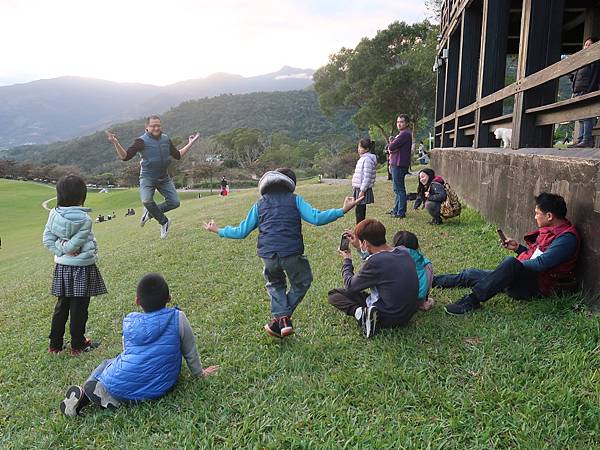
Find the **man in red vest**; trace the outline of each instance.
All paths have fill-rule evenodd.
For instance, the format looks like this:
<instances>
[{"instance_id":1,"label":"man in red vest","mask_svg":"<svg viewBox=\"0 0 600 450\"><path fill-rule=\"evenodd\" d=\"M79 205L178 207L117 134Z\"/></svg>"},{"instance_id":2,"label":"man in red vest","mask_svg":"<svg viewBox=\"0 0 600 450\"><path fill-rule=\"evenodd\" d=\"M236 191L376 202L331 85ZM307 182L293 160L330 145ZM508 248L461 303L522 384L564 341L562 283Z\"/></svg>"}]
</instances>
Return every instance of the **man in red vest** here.
<instances>
[{"instance_id":1,"label":"man in red vest","mask_svg":"<svg viewBox=\"0 0 600 450\"><path fill-rule=\"evenodd\" d=\"M526 246L520 245L517 241L507 238L501 243L504 247L517 253L517 257L507 256L495 270L466 269L458 273L434 276L432 286L440 288L465 287L471 288L471 292L456 302L445 307L447 314L460 315L482 307L481 303L486 301L500 292L505 292L513 298L522 299L551 295L558 282L571 281L575 280L574 269L579 251L580 241L576 228L566 219L567 207L563 197L549 193L542 193L536 197L535 218L538 229L524 236Z\"/></svg>"}]
</instances>

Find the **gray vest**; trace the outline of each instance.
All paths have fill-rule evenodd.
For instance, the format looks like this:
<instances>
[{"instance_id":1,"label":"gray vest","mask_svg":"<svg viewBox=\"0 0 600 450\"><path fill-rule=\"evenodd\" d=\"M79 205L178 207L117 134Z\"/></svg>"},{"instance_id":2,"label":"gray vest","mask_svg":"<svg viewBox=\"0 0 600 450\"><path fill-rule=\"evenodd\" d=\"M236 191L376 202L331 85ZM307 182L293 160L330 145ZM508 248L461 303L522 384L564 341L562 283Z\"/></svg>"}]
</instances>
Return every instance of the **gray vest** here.
<instances>
[{"instance_id":1,"label":"gray vest","mask_svg":"<svg viewBox=\"0 0 600 450\"><path fill-rule=\"evenodd\" d=\"M144 142L144 149L141 153L141 163L140 178L145 178L158 179L168 177L167 169L170 163L170 141L167 135L163 133L159 139L155 139L147 132L140 137Z\"/></svg>"}]
</instances>

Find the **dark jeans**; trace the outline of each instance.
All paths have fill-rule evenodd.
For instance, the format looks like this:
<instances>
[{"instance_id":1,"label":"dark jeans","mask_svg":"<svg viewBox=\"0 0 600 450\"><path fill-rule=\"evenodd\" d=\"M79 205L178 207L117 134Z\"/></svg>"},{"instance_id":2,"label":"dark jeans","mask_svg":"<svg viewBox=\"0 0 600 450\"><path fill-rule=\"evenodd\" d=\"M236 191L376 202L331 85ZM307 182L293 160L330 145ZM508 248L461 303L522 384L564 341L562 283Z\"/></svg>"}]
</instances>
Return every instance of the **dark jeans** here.
<instances>
[{"instance_id":1,"label":"dark jeans","mask_svg":"<svg viewBox=\"0 0 600 450\"><path fill-rule=\"evenodd\" d=\"M366 300L369 295L365 292L352 292L345 289L334 289L329 291L328 296L328 300L331 305L350 316L354 317L356 309L367 306ZM410 319L407 320L405 317L396 317L383 314L379 311L378 320L379 326L383 328L391 328L406 325Z\"/></svg>"},{"instance_id":2,"label":"dark jeans","mask_svg":"<svg viewBox=\"0 0 600 450\"><path fill-rule=\"evenodd\" d=\"M366 218L366 211L367 205L365 204L360 204L355 206L356 222L357 224Z\"/></svg>"},{"instance_id":3,"label":"dark jeans","mask_svg":"<svg viewBox=\"0 0 600 450\"><path fill-rule=\"evenodd\" d=\"M50 336L50 347L56 349L62 349L66 323L70 314L70 323L71 347L76 350L84 348L85 336L85 330L88 317L88 310L90 299L89 297L58 297L52 318Z\"/></svg>"},{"instance_id":4,"label":"dark jeans","mask_svg":"<svg viewBox=\"0 0 600 450\"><path fill-rule=\"evenodd\" d=\"M432 286L442 288L467 287L472 289L472 295L481 302L487 301L498 293L505 291L510 296L517 299L527 299L539 296L541 295L537 285L537 274L534 272L525 268L521 262L514 257L508 256L501 262L495 270L466 269L458 274L450 274L434 276Z\"/></svg>"},{"instance_id":5,"label":"dark jeans","mask_svg":"<svg viewBox=\"0 0 600 450\"><path fill-rule=\"evenodd\" d=\"M587 144L593 145L593 136L592 132L594 128L598 121L596 117L591 117L593 118L588 118L579 120L579 135L576 142L583 142ZM584 94L582 93L576 93L572 96L577 97Z\"/></svg>"},{"instance_id":6,"label":"dark jeans","mask_svg":"<svg viewBox=\"0 0 600 450\"><path fill-rule=\"evenodd\" d=\"M277 318L287 316L291 316L298 305L304 297L311 285L313 278L311 269L307 257L303 255L293 255L285 257L281 257L275 255L270 258L262 258L264 265L264 269L263 274L266 281L266 288L271 298L271 310L273 317ZM290 283L290 289L286 292L287 288L286 275Z\"/></svg>"},{"instance_id":7,"label":"dark jeans","mask_svg":"<svg viewBox=\"0 0 600 450\"><path fill-rule=\"evenodd\" d=\"M427 201L425 203L425 208L431 216L433 220L433 222L438 223L442 223L442 219L440 215L441 207L441 203L439 202Z\"/></svg>"},{"instance_id":8,"label":"dark jeans","mask_svg":"<svg viewBox=\"0 0 600 450\"><path fill-rule=\"evenodd\" d=\"M404 167L394 166L392 164L391 169L393 184L393 189L396 195L394 207L393 207L392 211L394 215L402 216L404 217L406 215L407 203L405 183L405 177L408 173L408 168Z\"/></svg>"},{"instance_id":9,"label":"dark jeans","mask_svg":"<svg viewBox=\"0 0 600 450\"><path fill-rule=\"evenodd\" d=\"M165 178L153 179L146 177L140 177L140 190L141 200L144 206L149 212L151 216L157 220L163 226L168 220L164 213L168 211L179 207L180 203L174 183L170 177L166 176ZM154 199L154 194L157 189L166 200L162 203L157 205Z\"/></svg>"}]
</instances>

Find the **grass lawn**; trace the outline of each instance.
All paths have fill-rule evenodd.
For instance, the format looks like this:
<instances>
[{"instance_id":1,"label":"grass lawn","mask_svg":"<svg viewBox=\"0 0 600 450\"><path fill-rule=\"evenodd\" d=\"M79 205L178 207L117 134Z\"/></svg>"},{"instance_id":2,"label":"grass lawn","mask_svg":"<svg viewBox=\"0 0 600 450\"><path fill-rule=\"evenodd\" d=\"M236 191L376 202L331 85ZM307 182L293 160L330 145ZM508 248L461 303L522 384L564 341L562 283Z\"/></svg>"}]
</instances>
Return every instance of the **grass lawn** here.
<instances>
[{"instance_id":1,"label":"grass lawn","mask_svg":"<svg viewBox=\"0 0 600 450\"><path fill-rule=\"evenodd\" d=\"M239 223L258 196L254 190L233 193L230 197L184 198L180 208L168 214L174 221L168 240L160 241L157 222L138 228L140 208L136 190L89 196L92 214L117 212L118 219L93 226L102 255L98 263L110 292L91 301L87 335L102 341L101 348L77 358L47 355L47 337L54 300L49 294L53 265L51 255L41 246L41 234L48 214L39 205L55 193L46 186L0 180L0 308L0 448L514 448L596 448L600 447L600 318L573 307L581 301L577 297L515 302L501 294L471 316L446 317L441 306L460 297L465 291L433 291L438 306L428 313L419 312L406 329L386 330L367 342L353 321L327 305L327 290L341 285L341 261L336 250L341 232L355 222L353 213L327 227L303 226L306 249L316 280L294 316L296 335L278 342L262 333L270 312L259 260L255 253L256 232L243 241L225 240L201 230L201 221L213 218L221 225ZM203 365L221 364L220 373L206 380L193 379L185 366L175 391L158 401L112 411L87 408L84 416L74 420L64 418L57 407L68 385L83 382L96 365L121 351L121 320L132 309L136 282L146 271L162 272L170 285L173 303L185 311L195 331ZM392 203L391 184L379 181L375 189L376 205L368 207L367 216L382 219L390 237L401 228L415 232L438 273L474 266L492 269L507 253L496 244L495 229L467 207L460 218L437 228L429 225L426 211L410 212L402 222L383 214ZM350 186L310 184L299 187L299 193L320 209L340 206ZM135 207L138 216L123 218L126 207ZM415 191L416 177L409 178L409 191Z\"/></svg>"}]
</instances>

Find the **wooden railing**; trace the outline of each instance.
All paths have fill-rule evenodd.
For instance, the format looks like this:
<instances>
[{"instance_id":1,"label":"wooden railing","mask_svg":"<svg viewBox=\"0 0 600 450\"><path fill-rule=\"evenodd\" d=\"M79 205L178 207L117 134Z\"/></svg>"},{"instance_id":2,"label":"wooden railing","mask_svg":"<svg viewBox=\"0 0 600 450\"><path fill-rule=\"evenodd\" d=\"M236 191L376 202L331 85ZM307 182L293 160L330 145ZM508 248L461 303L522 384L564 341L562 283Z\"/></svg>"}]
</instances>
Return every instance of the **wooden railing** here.
<instances>
[{"instance_id":1,"label":"wooden railing","mask_svg":"<svg viewBox=\"0 0 600 450\"><path fill-rule=\"evenodd\" d=\"M491 94L476 101L437 121L435 125L438 126L466 115L478 109L513 96L519 92L526 91L571 73L580 68L596 61L600 60L600 41L589 47L554 64L521 79ZM574 120L580 117L575 117L578 105L585 109L583 117L589 117L590 111L589 104L600 100L598 93L594 93L526 110L526 114L536 114L536 122L540 125L552 124L568 120ZM553 122L548 121L551 116ZM600 110L600 103L597 108ZM599 110L596 115L600 114Z\"/></svg>"}]
</instances>

